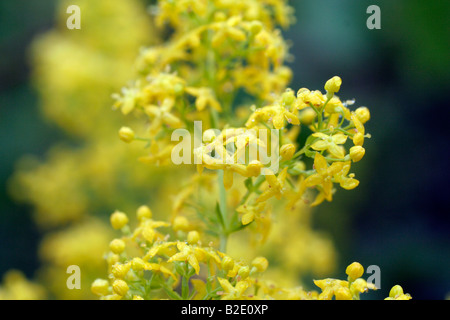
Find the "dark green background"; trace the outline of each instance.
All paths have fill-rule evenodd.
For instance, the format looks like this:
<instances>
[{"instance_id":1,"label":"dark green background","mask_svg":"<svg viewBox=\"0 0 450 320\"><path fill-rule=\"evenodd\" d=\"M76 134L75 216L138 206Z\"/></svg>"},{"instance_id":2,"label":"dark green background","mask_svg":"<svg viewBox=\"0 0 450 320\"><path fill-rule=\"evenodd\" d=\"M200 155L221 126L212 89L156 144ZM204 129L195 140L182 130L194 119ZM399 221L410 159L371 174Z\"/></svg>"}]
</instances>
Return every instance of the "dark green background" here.
<instances>
[{"instance_id":1,"label":"dark green background","mask_svg":"<svg viewBox=\"0 0 450 320\"><path fill-rule=\"evenodd\" d=\"M352 168L361 182L359 187L352 191L339 190L333 202L324 204L317 208L314 215L315 226L334 235L340 254L340 270L353 261L359 261L365 266L374 264L381 268L381 290L366 296L375 299L385 298L391 285L399 284L416 299L444 299L450 291L450 245L448 124L450 120L448 97L450 90L450 44L450 0L422 0L369 1L361 0L304 0L291 2L296 8L297 23L284 33L292 42L291 52L296 58L291 64L295 75L292 88L306 87L323 91L324 81L337 74L344 80L339 95L345 99L356 98L356 104L370 107L372 118L365 128L373 137L365 142L366 158ZM26 51L34 35L53 27L55 3L51 0L0 0L0 269L0 277L10 268L22 269L28 277L32 277L39 264L36 251L40 236L31 219L31 208L12 201L6 189L6 182L13 170L15 162L25 153L43 155L54 142L65 138L63 133L42 118L38 106L39 98L30 85ZM367 7L374 4L381 8L381 30L370 30L366 28ZM343 271L331 276L343 277Z\"/></svg>"}]
</instances>

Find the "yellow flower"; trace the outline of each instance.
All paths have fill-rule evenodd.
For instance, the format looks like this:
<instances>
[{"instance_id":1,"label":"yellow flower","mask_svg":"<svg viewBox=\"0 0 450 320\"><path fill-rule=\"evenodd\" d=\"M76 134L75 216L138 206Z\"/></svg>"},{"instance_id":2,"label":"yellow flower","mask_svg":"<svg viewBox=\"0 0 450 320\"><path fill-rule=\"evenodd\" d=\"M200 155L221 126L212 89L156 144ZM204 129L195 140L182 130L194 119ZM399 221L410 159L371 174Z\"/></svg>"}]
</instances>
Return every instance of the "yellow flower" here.
<instances>
[{"instance_id":1,"label":"yellow flower","mask_svg":"<svg viewBox=\"0 0 450 320\"><path fill-rule=\"evenodd\" d=\"M136 82L134 86L135 87L127 88L126 87L122 88L122 95L118 94L113 94L112 97L117 100L114 105L115 110L116 109L120 108L123 114L127 114L134 110L135 107L139 104L141 97L141 90L139 87L139 82Z\"/></svg>"},{"instance_id":2,"label":"yellow flower","mask_svg":"<svg viewBox=\"0 0 450 320\"><path fill-rule=\"evenodd\" d=\"M237 300L245 298L244 294L245 292L248 288L250 284L251 283L247 280L242 280L237 282L234 287L227 279L222 278L218 278L219 283L223 290L224 291L220 298L223 300Z\"/></svg>"},{"instance_id":3,"label":"yellow flower","mask_svg":"<svg viewBox=\"0 0 450 320\"><path fill-rule=\"evenodd\" d=\"M142 89L142 99L144 105L158 104L166 100L175 100L175 97L183 92L183 89L185 85L185 81L179 77L174 74L162 72L151 74L148 78L150 83Z\"/></svg>"},{"instance_id":4,"label":"yellow flower","mask_svg":"<svg viewBox=\"0 0 450 320\"><path fill-rule=\"evenodd\" d=\"M318 107L322 106L326 100L322 93L318 90L312 91L306 88L302 88L298 90L297 95L297 100L295 105L298 110L301 110L305 108L310 107L310 105L312 105L317 108Z\"/></svg>"},{"instance_id":5,"label":"yellow flower","mask_svg":"<svg viewBox=\"0 0 450 320\"><path fill-rule=\"evenodd\" d=\"M351 119L356 129L355 132L357 133L361 133L363 135L365 134L365 130L364 126L360 120L355 112L352 112L351 115Z\"/></svg>"},{"instance_id":6,"label":"yellow flower","mask_svg":"<svg viewBox=\"0 0 450 320\"><path fill-rule=\"evenodd\" d=\"M163 242L157 243L159 242L154 242L152 246L143 258L143 260L148 260L159 254L166 254L170 256L174 254L175 254L175 249L171 248L175 246L176 246L178 242Z\"/></svg>"},{"instance_id":7,"label":"yellow flower","mask_svg":"<svg viewBox=\"0 0 450 320\"><path fill-rule=\"evenodd\" d=\"M211 107L217 111L222 111L222 109L220 103L219 103L214 95L214 93L210 88L204 87L198 88L192 87L188 87L184 90L188 93L196 97L196 99L195 104L198 111L202 111L207 107L205 106L209 106Z\"/></svg>"},{"instance_id":8,"label":"yellow flower","mask_svg":"<svg viewBox=\"0 0 450 320\"><path fill-rule=\"evenodd\" d=\"M250 145L260 147L265 147L264 142L259 139L254 131L243 128L227 128L221 132L218 136L215 136L211 142L204 146L199 147L194 150L194 155L197 161L201 170L205 167L212 170L224 169L224 185L227 190L233 186L233 174L237 173L242 176L247 177L258 176L263 166L259 160L251 160L248 164L244 162L245 160L246 152L250 147ZM230 145L234 146L231 150L227 148Z\"/></svg>"},{"instance_id":9,"label":"yellow flower","mask_svg":"<svg viewBox=\"0 0 450 320\"><path fill-rule=\"evenodd\" d=\"M319 287L323 291L319 294L318 299L321 300L331 300L335 295L338 290L341 298L342 296L342 291L339 291L343 288L348 288L349 283L346 281L336 279L326 278L328 279L318 280L314 280L314 284Z\"/></svg>"},{"instance_id":10,"label":"yellow flower","mask_svg":"<svg viewBox=\"0 0 450 320\"><path fill-rule=\"evenodd\" d=\"M356 113L357 112L352 112L351 117L352 122L355 127L354 131L355 133L353 137L353 142L355 146L362 146L364 142L365 133L365 129L363 124L360 120Z\"/></svg>"},{"instance_id":11,"label":"yellow flower","mask_svg":"<svg viewBox=\"0 0 450 320\"><path fill-rule=\"evenodd\" d=\"M273 173L265 175L266 181L268 182L269 188L260 195L256 200L257 203L265 201L269 199L274 196L279 200L286 192L285 185L285 181L287 177L287 171L288 167L285 167L276 177Z\"/></svg>"},{"instance_id":12,"label":"yellow flower","mask_svg":"<svg viewBox=\"0 0 450 320\"><path fill-rule=\"evenodd\" d=\"M253 206L251 205L244 204L240 206L236 209L237 212L243 214L241 221L243 225L247 225L253 221L258 219L260 215L263 211L265 207L265 203L261 202Z\"/></svg>"},{"instance_id":13,"label":"yellow flower","mask_svg":"<svg viewBox=\"0 0 450 320\"><path fill-rule=\"evenodd\" d=\"M354 174L348 174L349 170L350 170L351 166L350 162L341 162L341 169L337 172L334 175L335 181L340 184L341 187L347 190L350 190L355 188L359 185L359 181L355 179L354 178Z\"/></svg>"},{"instance_id":14,"label":"yellow flower","mask_svg":"<svg viewBox=\"0 0 450 320\"><path fill-rule=\"evenodd\" d=\"M219 48L227 39L231 39L240 42L246 40L246 34L238 26L241 21L241 16L234 16L225 21L221 22L217 22L211 27L216 31L212 39L212 46L215 48Z\"/></svg>"},{"instance_id":15,"label":"yellow flower","mask_svg":"<svg viewBox=\"0 0 450 320\"><path fill-rule=\"evenodd\" d=\"M304 194L307 187L304 182L305 179L304 176L300 176L297 183L297 190L291 190L287 191L286 196L286 198L290 200L286 206L287 209L292 209L296 204L296 203L302 199ZM301 167L304 167L304 164L302 163ZM304 170L304 168L301 169Z\"/></svg>"},{"instance_id":16,"label":"yellow flower","mask_svg":"<svg viewBox=\"0 0 450 320\"><path fill-rule=\"evenodd\" d=\"M355 299L359 299L359 294L362 293L366 292L370 289L374 290L378 289L371 283L367 283L366 280L362 279L363 278L359 278L351 282L349 289Z\"/></svg>"},{"instance_id":17,"label":"yellow flower","mask_svg":"<svg viewBox=\"0 0 450 320\"><path fill-rule=\"evenodd\" d=\"M300 121L298 117L293 113L288 110L285 106L280 104L278 102L273 105L268 106L255 110L253 114L249 118L246 123L246 128L251 128L261 121L267 122L271 121L275 129L282 129L285 125L285 121L291 124L295 125L299 125Z\"/></svg>"},{"instance_id":18,"label":"yellow flower","mask_svg":"<svg viewBox=\"0 0 450 320\"><path fill-rule=\"evenodd\" d=\"M159 144L159 143L154 140L153 140L150 147L150 154L146 156L139 157L139 161L143 163L160 165L168 163L171 161L171 157L173 146L174 145L163 143Z\"/></svg>"},{"instance_id":19,"label":"yellow flower","mask_svg":"<svg viewBox=\"0 0 450 320\"><path fill-rule=\"evenodd\" d=\"M166 227L170 225L169 223L162 221L155 221L151 219L147 219L142 221L133 233L132 238L133 239L140 235L146 240L151 243L153 242L155 238L159 235L157 231L154 229L161 227Z\"/></svg>"},{"instance_id":20,"label":"yellow flower","mask_svg":"<svg viewBox=\"0 0 450 320\"><path fill-rule=\"evenodd\" d=\"M325 112L329 113L330 114L334 114L338 113L343 114L344 118L349 120L350 118L351 113L349 109L345 107L343 103L341 101L337 96L333 96L328 102L325 107ZM338 115L335 115L336 122L338 119ZM334 122L330 120L330 125ZM337 124L338 123L334 124L337 125Z\"/></svg>"},{"instance_id":21,"label":"yellow flower","mask_svg":"<svg viewBox=\"0 0 450 320\"><path fill-rule=\"evenodd\" d=\"M323 197L329 201L331 201L332 197L332 190L333 184L332 179L333 175L340 171L342 167L342 162L335 162L329 167L327 161L320 153L316 153L314 160L314 166L316 173L309 176L303 181L305 187L321 186L323 193Z\"/></svg>"},{"instance_id":22,"label":"yellow flower","mask_svg":"<svg viewBox=\"0 0 450 320\"><path fill-rule=\"evenodd\" d=\"M171 111L175 103L175 101L171 98L165 98L160 106L154 105L149 105L144 108L144 110L148 116L152 119L151 124L149 130L152 135L154 135L158 133L162 126L164 124L174 129L182 127L183 123L180 119L171 113Z\"/></svg>"},{"instance_id":23,"label":"yellow flower","mask_svg":"<svg viewBox=\"0 0 450 320\"><path fill-rule=\"evenodd\" d=\"M152 263L146 262L144 266L144 270L146 270L160 272L165 275L167 276L171 276L174 280L176 280L176 276L167 268L160 264L156 263Z\"/></svg>"},{"instance_id":24,"label":"yellow flower","mask_svg":"<svg viewBox=\"0 0 450 320\"><path fill-rule=\"evenodd\" d=\"M168 261L168 262L177 261L185 261L189 263L194 269L197 275L200 271L199 258L202 258L205 253L203 252L201 248L193 247L183 242L178 242L177 245L179 252L173 255Z\"/></svg>"},{"instance_id":25,"label":"yellow flower","mask_svg":"<svg viewBox=\"0 0 450 320\"><path fill-rule=\"evenodd\" d=\"M334 292L336 300L352 300L352 294L349 288L341 287Z\"/></svg>"},{"instance_id":26,"label":"yellow flower","mask_svg":"<svg viewBox=\"0 0 450 320\"><path fill-rule=\"evenodd\" d=\"M347 139L347 135L342 133L338 133L333 135L327 135L321 132L317 132L313 134L313 136L321 139L315 142L311 146L312 149L319 151L327 150L332 156L338 159L341 159L345 157L345 154L343 150L339 145L341 145L345 143Z\"/></svg>"},{"instance_id":27,"label":"yellow flower","mask_svg":"<svg viewBox=\"0 0 450 320\"><path fill-rule=\"evenodd\" d=\"M132 259L130 265L131 265L131 269L135 271L139 271L144 270L145 266L145 261L142 259L138 257L136 257Z\"/></svg>"},{"instance_id":28,"label":"yellow flower","mask_svg":"<svg viewBox=\"0 0 450 320\"><path fill-rule=\"evenodd\" d=\"M364 143L364 134L363 134L359 132L358 132L354 134L353 139L352 139L355 146L362 146Z\"/></svg>"}]
</instances>

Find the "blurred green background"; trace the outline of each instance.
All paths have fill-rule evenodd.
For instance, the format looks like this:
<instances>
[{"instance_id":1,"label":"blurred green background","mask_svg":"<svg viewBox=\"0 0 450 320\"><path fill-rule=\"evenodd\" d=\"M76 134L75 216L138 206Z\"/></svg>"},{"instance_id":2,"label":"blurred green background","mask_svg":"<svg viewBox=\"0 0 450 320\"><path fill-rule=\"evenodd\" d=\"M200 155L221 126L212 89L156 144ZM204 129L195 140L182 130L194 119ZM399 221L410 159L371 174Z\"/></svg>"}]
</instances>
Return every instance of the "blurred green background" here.
<instances>
[{"instance_id":1,"label":"blurred green background","mask_svg":"<svg viewBox=\"0 0 450 320\"><path fill-rule=\"evenodd\" d=\"M340 255L340 270L353 261L360 261L364 266L377 265L381 268L381 292L371 294L370 298L383 299L392 285L399 284L416 299L444 299L450 292L450 240L449 135L448 131L449 107L447 95L450 91L450 2L446 0L405 0L387 1L343 0L303 0L290 2L296 9L297 23L284 33L292 43L291 52L295 59L290 65L294 71L293 89L304 87L322 90L324 81L338 74L344 81L339 95L344 99L356 98L356 105L365 105L371 110L371 120L365 128L373 137L365 143L366 158L352 168L361 183L359 187L351 192L340 190L332 203L326 203L316 208L314 216L315 226L332 234ZM65 139L65 135L52 124L44 120L39 111L39 98L29 82L30 69L27 52L30 42L36 35L49 29L54 25L55 0L0 0L0 255L0 278L10 268L17 268L31 278L39 263L36 251L41 236L30 217L32 208L13 202L7 190L7 181L14 169L14 164L25 154L43 155L54 142ZM374 4L381 8L381 30L370 30L366 27L367 7ZM331 276L342 277L341 272Z\"/></svg>"}]
</instances>

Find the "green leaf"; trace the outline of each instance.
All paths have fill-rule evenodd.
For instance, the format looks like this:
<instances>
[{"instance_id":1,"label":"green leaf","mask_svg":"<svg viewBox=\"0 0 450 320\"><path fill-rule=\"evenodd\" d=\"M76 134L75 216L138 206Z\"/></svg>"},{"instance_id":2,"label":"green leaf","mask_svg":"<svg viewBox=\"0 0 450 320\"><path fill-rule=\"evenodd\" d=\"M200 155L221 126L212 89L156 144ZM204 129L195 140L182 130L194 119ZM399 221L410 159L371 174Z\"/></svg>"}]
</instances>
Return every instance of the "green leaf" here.
<instances>
[{"instance_id":1,"label":"green leaf","mask_svg":"<svg viewBox=\"0 0 450 320\"><path fill-rule=\"evenodd\" d=\"M225 230L225 223L223 219L223 216L221 211L220 204L219 202L216 202L216 209L215 211L218 218L218 220L222 226L223 230Z\"/></svg>"}]
</instances>

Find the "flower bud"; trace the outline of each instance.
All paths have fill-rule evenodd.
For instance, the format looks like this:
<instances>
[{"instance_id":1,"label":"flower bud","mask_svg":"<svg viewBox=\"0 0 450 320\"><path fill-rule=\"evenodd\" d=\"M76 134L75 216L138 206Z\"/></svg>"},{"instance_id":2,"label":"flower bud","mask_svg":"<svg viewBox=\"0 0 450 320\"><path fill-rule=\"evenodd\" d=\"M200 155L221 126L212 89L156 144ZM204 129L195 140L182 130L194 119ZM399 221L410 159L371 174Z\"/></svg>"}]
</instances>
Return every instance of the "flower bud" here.
<instances>
[{"instance_id":1,"label":"flower bud","mask_svg":"<svg viewBox=\"0 0 450 320\"><path fill-rule=\"evenodd\" d=\"M360 107L355 110L355 113L357 117L360 121L363 124L370 120L370 112L368 108L366 107Z\"/></svg>"},{"instance_id":2,"label":"flower bud","mask_svg":"<svg viewBox=\"0 0 450 320\"><path fill-rule=\"evenodd\" d=\"M112 252L116 254L119 254L123 252L126 246L125 242L121 239L115 239L110 242L109 246Z\"/></svg>"},{"instance_id":3,"label":"flower bud","mask_svg":"<svg viewBox=\"0 0 450 320\"><path fill-rule=\"evenodd\" d=\"M326 82L324 89L328 92L326 93L333 94L339 91L342 83L341 77L335 76L334 77L330 79Z\"/></svg>"},{"instance_id":4,"label":"flower bud","mask_svg":"<svg viewBox=\"0 0 450 320\"><path fill-rule=\"evenodd\" d=\"M131 128L127 127L122 127L119 131L119 136L121 140L127 143L129 143L134 140L135 136L134 132Z\"/></svg>"},{"instance_id":5,"label":"flower bud","mask_svg":"<svg viewBox=\"0 0 450 320\"><path fill-rule=\"evenodd\" d=\"M256 257L252 262L252 266L256 268L258 272L263 272L267 269L268 265L268 260L264 257Z\"/></svg>"},{"instance_id":6,"label":"flower bud","mask_svg":"<svg viewBox=\"0 0 450 320\"><path fill-rule=\"evenodd\" d=\"M224 256L222 260L222 266L223 270L227 271L233 269L234 265L234 260L230 257L228 256Z\"/></svg>"},{"instance_id":7,"label":"flower bud","mask_svg":"<svg viewBox=\"0 0 450 320\"><path fill-rule=\"evenodd\" d=\"M396 298L404 294L403 288L399 285L396 285L392 287L389 294L389 297L394 298Z\"/></svg>"},{"instance_id":8,"label":"flower bud","mask_svg":"<svg viewBox=\"0 0 450 320\"><path fill-rule=\"evenodd\" d=\"M292 144L284 144L280 149L280 154L284 161L285 160L291 160L295 152L295 146Z\"/></svg>"},{"instance_id":9,"label":"flower bud","mask_svg":"<svg viewBox=\"0 0 450 320\"><path fill-rule=\"evenodd\" d=\"M97 279L92 283L91 287L91 291L95 294L99 296L104 296L109 294L109 283L107 280L103 279Z\"/></svg>"},{"instance_id":10,"label":"flower bud","mask_svg":"<svg viewBox=\"0 0 450 320\"><path fill-rule=\"evenodd\" d=\"M187 231L189 228L189 223L186 217L182 216L178 216L174 218L173 225L172 224L173 229L175 232L180 231Z\"/></svg>"},{"instance_id":11,"label":"flower bud","mask_svg":"<svg viewBox=\"0 0 450 320\"><path fill-rule=\"evenodd\" d=\"M351 158L353 162L357 162L361 160L365 154L365 150L363 147L359 146L354 146L350 148L350 158Z\"/></svg>"},{"instance_id":12,"label":"flower bud","mask_svg":"<svg viewBox=\"0 0 450 320\"><path fill-rule=\"evenodd\" d=\"M127 274L130 269L131 265L129 263L125 264L116 263L112 268L112 273L116 279L123 279Z\"/></svg>"},{"instance_id":13,"label":"flower bud","mask_svg":"<svg viewBox=\"0 0 450 320\"><path fill-rule=\"evenodd\" d=\"M152 212L151 210L148 206L144 205L143 205L138 208L136 213L137 217L138 220L141 221L143 220L152 218Z\"/></svg>"},{"instance_id":14,"label":"flower bud","mask_svg":"<svg viewBox=\"0 0 450 320\"><path fill-rule=\"evenodd\" d=\"M249 276L250 272L250 268L247 266L243 266L238 269L238 274L242 279L246 279Z\"/></svg>"},{"instance_id":15,"label":"flower bud","mask_svg":"<svg viewBox=\"0 0 450 320\"><path fill-rule=\"evenodd\" d=\"M254 35L258 34L261 30L262 30L263 26L261 22L257 20L255 20L250 22L250 33L252 33Z\"/></svg>"},{"instance_id":16,"label":"flower bud","mask_svg":"<svg viewBox=\"0 0 450 320\"><path fill-rule=\"evenodd\" d=\"M190 231L187 236L187 240L189 244L193 245L198 243L200 239L200 236L198 232L194 230L195 231Z\"/></svg>"},{"instance_id":17,"label":"flower bud","mask_svg":"<svg viewBox=\"0 0 450 320\"><path fill-rule=\"evenodd\" d=\"M351 263L346 269L346 274L353 280L354 280L361 277L362 276L364 272L364 268L363 267L360 263L356 262Z\"/></svg>"},{"instance_id":18,"label":"flower bud","mask_svg":"<svg viewBox=\"0 0 450 320\"><path fill-rule=\"evenodd\" d=\"M124 213L119 211L115 211L111 216L110 218L110 222L113 228L117 230L123 228L128 222L129 221L127 215Z\"/></svg>"},{"instance_id":19,"label":"flower bud","mask_svg":"<svg viewBox=\"0 0 450 320\"><path fill-rule=\"evenodd\" d=\"M112 289L113 287L113 292L120 296L124 296L128 292L129 288L126 282L122 280L116 280L113 282Z\"/></svg>"},{"instance_id":20,"label":"flower bud","mask_svg":"<svg viewBox=\"0 0 450 320\"><path fill-rule=\"evenodd\" d=\"M246 169L248 175L251 176L259 176L261 172L261 167L262 169L263 165L260 161L256 160L252 160L248 165Z\"/></svg>"}]
</instances>

